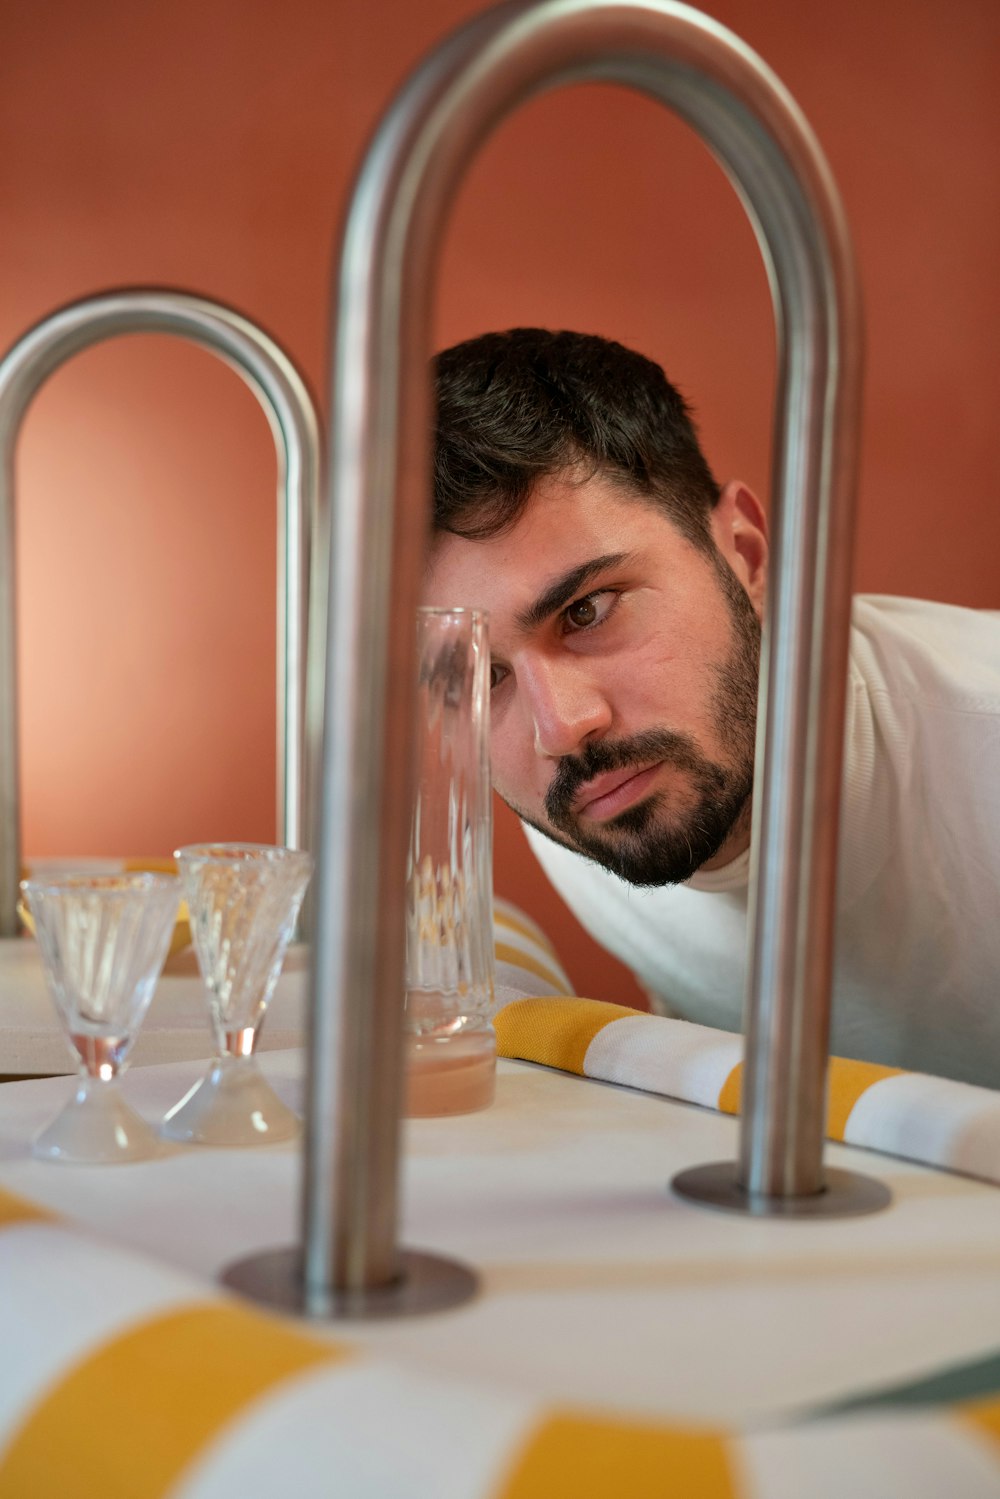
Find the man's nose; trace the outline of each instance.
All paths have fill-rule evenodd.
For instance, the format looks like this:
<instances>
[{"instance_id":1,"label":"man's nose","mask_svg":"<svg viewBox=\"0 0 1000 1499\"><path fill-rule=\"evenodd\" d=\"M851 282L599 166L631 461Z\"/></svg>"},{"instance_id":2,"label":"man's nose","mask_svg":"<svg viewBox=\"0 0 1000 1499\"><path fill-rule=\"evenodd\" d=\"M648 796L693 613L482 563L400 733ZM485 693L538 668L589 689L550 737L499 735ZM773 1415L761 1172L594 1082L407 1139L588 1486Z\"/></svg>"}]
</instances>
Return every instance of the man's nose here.
<instances>
[{"instance_id":1,"label":"man's nose","mask_svg":"<svg viewBox=\"0 0 1000 1499\"><path fill-rule=\"evenodd\" d=\"M593 676L585 662L571 662L564 659L558 663L539 660L521 664L519 672L521 689L529 715L535 752L540 757L556 759L577 752L589 738L602 736L612 726L613 708L602 686Z\"/></svg>"}]
</instances>

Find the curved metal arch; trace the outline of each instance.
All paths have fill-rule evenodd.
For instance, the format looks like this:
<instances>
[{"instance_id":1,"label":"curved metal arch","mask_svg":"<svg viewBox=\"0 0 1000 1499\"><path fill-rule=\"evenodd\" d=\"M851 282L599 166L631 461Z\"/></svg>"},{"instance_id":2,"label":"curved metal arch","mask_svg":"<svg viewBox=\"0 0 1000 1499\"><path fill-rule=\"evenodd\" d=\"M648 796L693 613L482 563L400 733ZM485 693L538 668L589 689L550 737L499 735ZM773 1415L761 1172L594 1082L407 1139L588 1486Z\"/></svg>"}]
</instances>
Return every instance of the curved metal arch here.
<instances>
[{"instance_id":1,"label":"curved metal arch","mask_svg":"<svg viewBox=\"0 0 1000 1499\"><path fill-rule=\"evenodd\" d=\"M189 293L167 289L120 289L79 300L49 315L24 334L0 362L0 848L0 936L15 934L21 858L16 643L15 510L14 450L26 411L42 383L71 356L109 337L130 333L173 333L216 354L243 378L266 414L275 442L278 464L278 662L277 707L279 840L301 847L310 824L310 740L318 740L320 680L307 669L311 550L321 531L320 491L321 447L319 420L309 389L288 356L268 334L235 310Z\"/></svg>"},{"instance_id":2,"label":"curved metal arch","mask_svg":"<svg viewBox=\"0 0 1000 1499\"><path fill-rule=\"evenodd\" d=\"M806 1195L822 1188L822 1145L862 338L858 278L842 208L826 162L801 112L772 71L731 31L676 0L512 0L469 21L426 58L391 104L363 164L347 221L342 255L331 440L334 516L315 945L310 994L312 1025L304 1195L305 1306L320 1315L335 1291L359 1295L400 1275L396 1225L401 1058L399 1007L404 962L403 877L409 807L405 767L410 730L413 633L428 522L430 297L444 217L467 165L490 129L528 98L557 84L601 79L630 86L674 108L699 132L728 174L753 222L770 276L779 336L772 588L766 634L754 817L753 909L741 1180L748 1194Z\"/></svg>"}]
</instances>

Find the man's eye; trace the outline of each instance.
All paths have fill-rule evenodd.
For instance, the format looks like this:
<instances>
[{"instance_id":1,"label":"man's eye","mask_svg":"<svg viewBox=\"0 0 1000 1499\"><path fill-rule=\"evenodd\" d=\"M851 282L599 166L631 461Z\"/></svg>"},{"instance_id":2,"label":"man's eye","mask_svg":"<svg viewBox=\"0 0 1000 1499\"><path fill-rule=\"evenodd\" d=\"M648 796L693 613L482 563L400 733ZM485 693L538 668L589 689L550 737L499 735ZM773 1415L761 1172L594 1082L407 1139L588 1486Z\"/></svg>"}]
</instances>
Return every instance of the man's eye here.
<instances>
[{"instance_id":1,"label":"man's eye","mask_svg":"<svg viewBox=\"0 0 1000 1499\"><path fill-rule=\"evenodd\" d=\"M564 612L564 619L571 633L586 630L602 623L613 607L617 596L609 589L580 598L568 606Z\"/></svg>"},{"instance_id":2,"label":"man's eye","mask_svg":"<svg viewBox=\"0 0 1000 1499\"><path fill-rule=\"evenodd\" d=\"M492 692L505 678L507 674L507 669L499 665L491 663L490 668L490 691Z\"/></svg>"}]
</instances>

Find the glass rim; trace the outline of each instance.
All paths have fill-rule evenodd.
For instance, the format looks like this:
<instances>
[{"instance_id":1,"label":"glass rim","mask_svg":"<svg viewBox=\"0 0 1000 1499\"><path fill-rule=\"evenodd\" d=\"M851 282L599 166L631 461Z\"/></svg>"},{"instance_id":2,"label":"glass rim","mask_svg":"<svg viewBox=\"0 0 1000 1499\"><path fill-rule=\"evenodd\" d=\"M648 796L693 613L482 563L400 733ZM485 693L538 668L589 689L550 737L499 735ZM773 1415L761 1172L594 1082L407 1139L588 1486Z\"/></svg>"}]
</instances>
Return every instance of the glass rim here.
<instances>
[{"instance_id":1,"label":"glass rim","mask_svg":"<svg viewBox=\"0 0 1000 1499\"><path fill-rule=\"evenodd\" d=\"M445 616L466 616L488 622L489 618L489 610L474 606L426 606L422 605L417 607L416 613L418 618L425 618Z\"/></svg>"},{"instance_id":2,"label":"glass rim","mask_svg":"<svg viewBox=\"0 0 1000 1499\"><path fill-rule=\"evenodd\" d=\"M312 861L313 857L309 850L292 848L288 846L229 840L183 845L174 850L173 857L179 861L183 858L191 860L200 859L219 864L240 864L248 862L247 855L263 855L271 862L278 863L294 859L304 859Z\"/></svg>"},{"instance_id":3,"label":"glass rim","mask_svg":"<svg viewBox=\"0 0 1000 1499\"><path fill-rule=\"evenodd\" d=\"M125 897L139 890L169 890L180 893L180 882L178 874L159 871L129 870L131 871L92 873L69 871L48 876L27 876L19 882L19 891L28 896L35 892L48 894L87 891L104 895Z\"/></svg>"}]
</instances>

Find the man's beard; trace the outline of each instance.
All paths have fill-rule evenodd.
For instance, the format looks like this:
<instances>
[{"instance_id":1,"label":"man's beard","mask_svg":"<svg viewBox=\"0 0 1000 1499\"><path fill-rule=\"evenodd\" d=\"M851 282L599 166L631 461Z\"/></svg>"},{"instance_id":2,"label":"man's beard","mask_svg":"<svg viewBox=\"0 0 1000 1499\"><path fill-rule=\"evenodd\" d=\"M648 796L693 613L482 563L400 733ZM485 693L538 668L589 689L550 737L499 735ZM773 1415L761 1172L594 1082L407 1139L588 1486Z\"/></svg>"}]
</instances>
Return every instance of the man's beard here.
<instances>
[{"instance_id":1,"label":"man's beard","mask_svg":"<svg viewBox=\"0 0 1000 1499\"><path fill-rule=\"evenodd\" d=\"M715 553L715 567L732 623L732 645L728 657L716 670L717 680L711 706L716 734L730 752L727 765L710 761L689 735L659 728L614 741L602 740L586 744L579 754L561 757L544 803L549 826L542 825L515 808L524 820L550 838L588 856L631 884L653 886L684 882L717 853L737 826L748 825L752 792L761 627L747 595L721 554ZM574 813L573 804L581 788L594 777L634 766L638 771L661 761L683 774L684 787L682 804L671 810L665 792L658 790L604 822L587 824Z\"/></svg>"}]
</instances>

